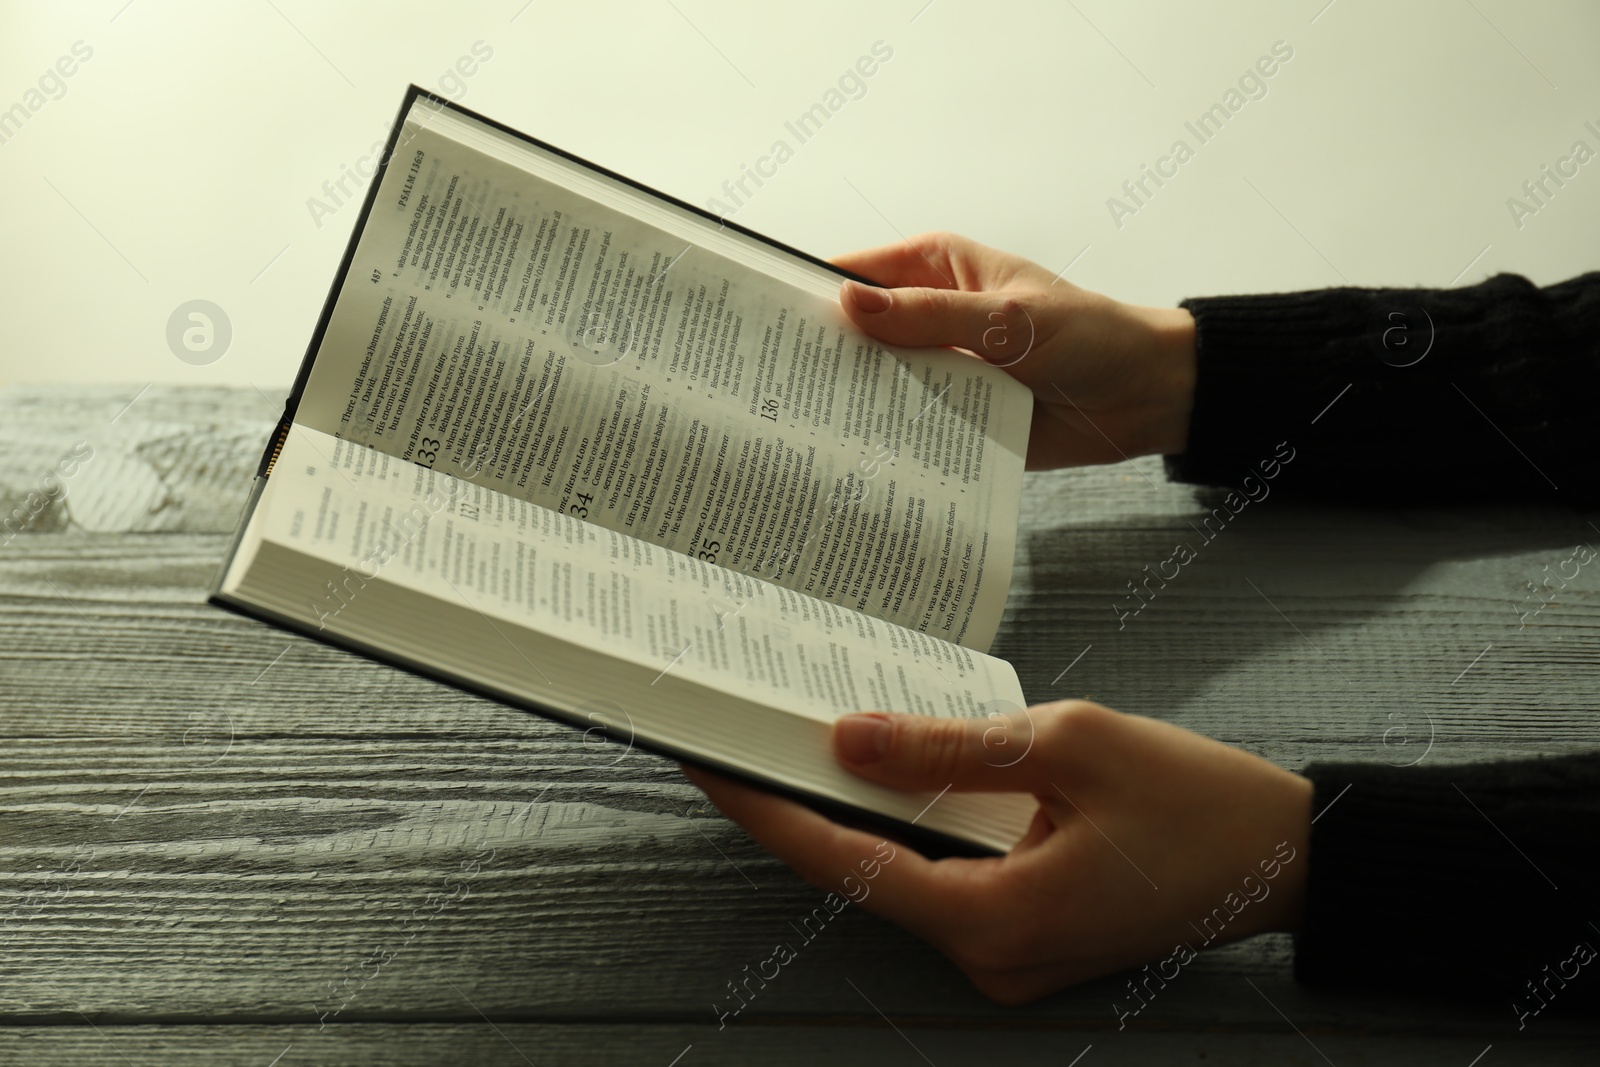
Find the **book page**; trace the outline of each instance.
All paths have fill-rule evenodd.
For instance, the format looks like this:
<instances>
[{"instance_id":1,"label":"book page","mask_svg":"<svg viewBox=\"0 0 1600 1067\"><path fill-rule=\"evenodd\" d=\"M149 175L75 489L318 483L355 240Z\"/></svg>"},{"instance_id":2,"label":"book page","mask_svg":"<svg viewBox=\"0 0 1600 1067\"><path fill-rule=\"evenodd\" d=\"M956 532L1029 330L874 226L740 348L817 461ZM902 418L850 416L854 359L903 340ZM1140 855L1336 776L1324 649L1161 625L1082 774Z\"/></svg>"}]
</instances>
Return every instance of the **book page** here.
<instances>
[{"instance_id":1,"label":"book page","mask_svg":"<svg viewBox=\"0 0 1600 1067\"><path fill-rule=\"evenodd\" d=\"M838 277L449 111L414 108L384 175L298 410L296 421L619 532L951 641L986 650L998 625L1010 577L1031 395L1003 372L955 352L887 349L853 329L834 300Z\"/></svg>"},{"instance_id":2,"label":"book page","mask_svg":"<svg viewBox=\"0 0 1600 1067\"><path fill-rule=\"evenodd\" d=\"M1020 708L1024 700L1013 669L1003 661L704 562L298 425L292 428L257 511L258 537L340 565L341 577L304 608L318 628L334 624L374 581L400 584L445 602L465 604L491 619L651 668L657 680L669 675L824 723L855 710L887 710L946 716L974 716Z\"/></svg>"}]
</instances>

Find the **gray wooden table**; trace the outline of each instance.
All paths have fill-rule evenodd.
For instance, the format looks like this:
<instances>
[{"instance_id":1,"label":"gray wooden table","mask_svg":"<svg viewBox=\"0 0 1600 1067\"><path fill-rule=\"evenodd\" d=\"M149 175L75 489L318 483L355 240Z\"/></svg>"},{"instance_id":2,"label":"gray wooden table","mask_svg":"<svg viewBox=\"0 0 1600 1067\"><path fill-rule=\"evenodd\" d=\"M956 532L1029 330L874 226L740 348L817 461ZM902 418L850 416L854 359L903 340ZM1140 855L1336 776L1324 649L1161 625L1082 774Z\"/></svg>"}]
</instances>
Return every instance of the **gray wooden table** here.
<instances>
[{"instance_id":1,"label":"gray wooden table","mask_svg":"<svg viewBox=\"0 0 1600 1067\"><path fill-rule=\"evenodd\" d=\"M1594 1062L1600 1030L1549 1019L1517 1033L1513 1018L1414 997L1330 995L1295 986L1288 938L1269 936L1204 954L1120 1032L1111 1005L1123 983L1108 977L1022 1009L988 1004L937 953L885 922L848 908L722 1030L712 1005L822 898L712 810L669 763L222 612L202 600L279 403L253 390L133 387L0 389L0 574L0 940L0 1063L596 1063L1048 1063L1501 1064ZM1207 509L1149 461L1029 478L1019 569L997 652L1017 665L1030 700L1083 696L1192 727L1295 768L1322 757L1441 762L1578 750L1600 742L1592 710L1600 701L1600 578L1587 571L1535 617L1526 584L1600 534L1574 513L1535 509L1362 511L1299 507L1275 496L1249 506L1122 629L1112 605ZM93 449L52 497L62 456Z\"/></svg>"}]
</instances>

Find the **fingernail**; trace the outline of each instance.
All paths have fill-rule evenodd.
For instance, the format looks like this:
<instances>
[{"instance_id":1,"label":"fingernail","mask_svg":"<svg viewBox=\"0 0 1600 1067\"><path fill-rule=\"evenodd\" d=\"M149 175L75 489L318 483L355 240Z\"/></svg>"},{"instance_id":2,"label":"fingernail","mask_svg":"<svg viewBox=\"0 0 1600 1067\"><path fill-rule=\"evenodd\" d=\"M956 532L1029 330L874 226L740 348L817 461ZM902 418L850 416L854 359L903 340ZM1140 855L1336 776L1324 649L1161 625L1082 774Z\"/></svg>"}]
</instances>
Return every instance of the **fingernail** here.
<instances>
[{"instance_id":1,"label":"fingernail","mask_svg":"<svg viewBox=\"0 0 1600 1067\"><path fill-rule=\"evenodd\" d=\"M853 714L838 720L834 728L836 748L846 761L854 763L871 763L882 759L888 749L892 728L886 717L880 714Z\"/></svg>"},{"instance_id":2,"label":"fingernail","mask_svg":"<svg viewBox=\"0 0 1600 1067\"><path fill-rule=\"evenodd\" d=\"M883 289L847 280L846 284L852 300L856 307L866 313L872 314L884 312L891 306L892 300L889 293Z\"/></svg>"}]
</instances>

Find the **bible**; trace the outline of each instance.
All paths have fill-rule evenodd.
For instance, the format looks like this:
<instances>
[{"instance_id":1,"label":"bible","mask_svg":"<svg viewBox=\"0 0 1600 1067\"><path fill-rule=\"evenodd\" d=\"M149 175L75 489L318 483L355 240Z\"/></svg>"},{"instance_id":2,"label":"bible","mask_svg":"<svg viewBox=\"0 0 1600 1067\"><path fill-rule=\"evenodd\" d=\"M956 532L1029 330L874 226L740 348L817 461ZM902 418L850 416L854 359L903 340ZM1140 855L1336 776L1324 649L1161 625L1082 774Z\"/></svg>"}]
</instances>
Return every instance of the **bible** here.
<instances>
[{"instance_id":1,"label":"bible","mask_svg":"<svg viewBox=\"0 0 1600 1067\"><path fill-rule=\"evenodd\" d=\"M280 421L270 438L212 595L213 603L571 724L795 795L832 814L965 851L1004 852L1024 834L1036 805L1024 794L902 794L850 776L830 754L830 723L861 709L977 717L1015 711L1026 703L1011 665L987 654L1008 594L1032 396L1001 370L954 350L894 350L857 331L836 303L842 270L573 156L413 86L404 100Z\"/></svg>"}]
</instances>

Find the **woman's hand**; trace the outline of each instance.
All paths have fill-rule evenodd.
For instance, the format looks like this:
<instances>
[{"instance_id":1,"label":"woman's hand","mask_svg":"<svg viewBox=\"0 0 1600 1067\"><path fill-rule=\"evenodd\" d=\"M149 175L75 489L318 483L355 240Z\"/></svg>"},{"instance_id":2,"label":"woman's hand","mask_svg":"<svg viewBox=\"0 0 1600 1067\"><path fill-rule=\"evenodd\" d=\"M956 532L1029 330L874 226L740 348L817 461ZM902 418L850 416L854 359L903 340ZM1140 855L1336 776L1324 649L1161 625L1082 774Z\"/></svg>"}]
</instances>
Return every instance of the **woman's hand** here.
<instances>
[{"instance_id":1,"label":"woman's hand","mask_svg":"<svg viewBox=\"0 0 1600 1067\"><path fill-rule=\"evenodd\" d=\"M1090 978L1155 960L1168 980L1201 948L1262 932L1295 930L1304 904L1312 783L1253 755L1168 724L1075 700L1033 707L996 726L993 721L871 714L846 716L834 729L835 754L846 767L867 780L904 790L1030 792L1040 804L1026 838L1004 857L931 861L905 847L880 868L860 906L917 933L953 960L989 998L1008 1003L1024 1002ZM879 854L877 836L841 826L803 806L703 771L685 772L727 816L745 827L755 839L818 887L839 891L841 877Z\"/></svg>"},{"instance_id":2,"label":"woman's hand","mask_svg":"<svg viewBox=\"0 0 1600 1067\"><path fill-rule=\"evenodd\" d=\"M963 349L1004 368L1033 391L1036 399L1027 460L1029 469L1112 462L1144 454L1184 451L1195 380L1194 321L1186 310L1131 306L1060 280L1035 263L951 234L935 233L835 258L833 263L890 288L876 289L846 280L839 297L846 314L860 329L883 342L903 346L943 346Z\"/></svg>"}]
</instances>

